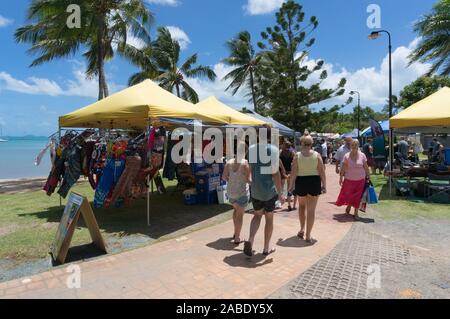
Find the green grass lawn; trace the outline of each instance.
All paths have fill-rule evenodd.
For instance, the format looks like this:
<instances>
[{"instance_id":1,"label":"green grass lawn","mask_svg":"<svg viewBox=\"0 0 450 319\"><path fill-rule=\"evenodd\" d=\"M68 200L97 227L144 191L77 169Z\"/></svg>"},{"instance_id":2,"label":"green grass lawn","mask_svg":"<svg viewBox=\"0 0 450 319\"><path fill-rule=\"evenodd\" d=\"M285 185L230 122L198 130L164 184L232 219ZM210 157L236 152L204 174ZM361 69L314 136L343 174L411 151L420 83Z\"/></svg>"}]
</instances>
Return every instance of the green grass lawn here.
<instances>
[{"instance_id":1,"label":"green grass lawn","mask_svg":"<svg viewBox=\"0 0 450 319\"><path fill-rule=\"evenodd\" d=\"M181 192L175 192L175 183L164 180L168 194L161 195L156 193L151 195L151 226L147 227L146 200L137 201L127 208L93 209L102 233L111 251L118 252L122 250L176 237L199 229L220 223L231 218L230 205L204 205L188 206L184 205ZM37 258L48 256L64 207L59 207L59 196L55 194L49 198L42 190L19 194L0 194L0 259L7 257L18 260ZM91 243L89 233L80 218L79 226L74 235L72 242L72 246ZM90 201L94 194L88 183L83 182L76 185L72 190L87 196Z\"/></svg>"},{"instance_id":2,"label":"green grass lawn","mask_svg":"<svg viewBox=\"0 0 450 319\"><path fill-rule=\"evenodd\" d=\"M379 195L379 203L376 205L369 205L372 208L384 218L387 219L415 218L419 217L440 219L441 218L450 219L450 204L442 204L418 201L420 202L411 201L404 197L396 196L394 186L392 190L392 195L389 194L389 189L388 178L381 175L372 175L371 180Z\"/></svg>"}]
</instances>

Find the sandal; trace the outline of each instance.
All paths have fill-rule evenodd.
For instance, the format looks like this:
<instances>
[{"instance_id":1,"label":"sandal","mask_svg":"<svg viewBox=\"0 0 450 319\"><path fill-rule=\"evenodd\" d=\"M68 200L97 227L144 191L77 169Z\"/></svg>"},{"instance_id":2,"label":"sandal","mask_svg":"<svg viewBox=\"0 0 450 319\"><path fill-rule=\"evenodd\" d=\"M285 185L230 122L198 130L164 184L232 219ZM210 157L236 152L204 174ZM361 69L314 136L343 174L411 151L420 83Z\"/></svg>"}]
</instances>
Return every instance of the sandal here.
<instances>
[{"instance_id":1,"label":"sandal","mask_svg":"<svg viewBox=\"0 0 450 319\"><path fill-rule=\"evenodd\" d=\"M234 237L234 245L239 246L237 245L241 245L239 244L243 242L239 239L241 238L238 238ZM238 239L240 240L235 240Z\"/></svg>"},{"instance_id":2,"label":"sandal","mask_svg":"<svg viewBox=\"0 0 450 319\"><path fill-rule=\"evenodd\" d=\"M313 244L317 242L317 240L311 237L312 238L306 239L305 240L306 242L312 245Z\"/></svg>"},{"instance_id":3,"label":"sandal","mask_svg":"<svg viewBox=\"0 0 450 319\"><path fill-rule=\"evenodd\" d=\"M304 231L300 231L297 235L297 237L301 238L299 239L304 239Z\"/></svg>"},{"instance_id":4,"label":"sandal","mask_svg":"<svg viewBox=\"0 0 450 319\"><path fill-rule=\"evenodd\" d=\"M264 252L263 253L264 256L269 256L269 255L274 253L275 251L276 253L276 249L274 248L273 247L270 251Z\"/></svg>"},{"instance_id":5,"label":"sandal","mask_svg":"<svg viewBox=\"0 0 450 319\"><path fill-rule=\"evenodd\" d=\"M250 257L254 255L253 254L252 246L251 242L247 241L245 241L244 246L244 254Z\"/></svg>"}]
</instances>

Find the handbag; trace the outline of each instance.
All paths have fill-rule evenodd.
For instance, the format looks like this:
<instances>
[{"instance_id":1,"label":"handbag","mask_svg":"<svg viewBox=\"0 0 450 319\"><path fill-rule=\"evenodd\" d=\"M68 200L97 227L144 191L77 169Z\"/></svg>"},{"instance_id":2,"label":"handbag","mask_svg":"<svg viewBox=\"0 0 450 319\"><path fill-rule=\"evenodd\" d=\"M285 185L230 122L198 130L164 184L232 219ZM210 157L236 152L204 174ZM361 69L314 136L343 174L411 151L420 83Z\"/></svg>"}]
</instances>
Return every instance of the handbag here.
<instances>
[{"instance_id":1,"label":"handbag","mask_svg":"<svg viewBox=\"0 0 450 319\"><path fill-rule=\"evenodd\" d=\"M368 188L366 187L363 193L360 203L359 210L362 212L366 212L368 200Z\"/></svg>"},{"instance_id":2,"label":"handbag","mask_svg":"<svg viewBox=\"0 0 450 319\"><path fill-rule=\"evenodd\" d=\"M377 204L378 202L378 200L376 192L374 186L370 183L369 187L367 188L368 196L368 203L371 204Z\"/></svg>"}]
</instances>

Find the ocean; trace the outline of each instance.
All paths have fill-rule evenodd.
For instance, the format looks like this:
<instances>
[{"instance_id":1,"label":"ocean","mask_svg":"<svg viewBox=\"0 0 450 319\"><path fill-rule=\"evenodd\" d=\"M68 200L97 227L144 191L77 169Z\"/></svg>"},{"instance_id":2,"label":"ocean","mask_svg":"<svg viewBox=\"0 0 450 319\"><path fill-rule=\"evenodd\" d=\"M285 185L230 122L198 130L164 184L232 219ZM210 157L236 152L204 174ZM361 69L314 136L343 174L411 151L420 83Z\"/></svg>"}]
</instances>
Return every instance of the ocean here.
<instances>
[{"instance_id":1,"label":"ocean","mask_svg":"<svg viewBox=\"0 0 450 319\"><path fill-rule=\"evenodd\" d=\"M39 166L35 166L34 161L39 152L47 145L48 141L47 137L1 137L7 140L7 142L0 142L0 180L5 179L13 179L35 177L47 177L51 169L50 154L48 150L44 156Z\"/></svg>"}]
</instances>

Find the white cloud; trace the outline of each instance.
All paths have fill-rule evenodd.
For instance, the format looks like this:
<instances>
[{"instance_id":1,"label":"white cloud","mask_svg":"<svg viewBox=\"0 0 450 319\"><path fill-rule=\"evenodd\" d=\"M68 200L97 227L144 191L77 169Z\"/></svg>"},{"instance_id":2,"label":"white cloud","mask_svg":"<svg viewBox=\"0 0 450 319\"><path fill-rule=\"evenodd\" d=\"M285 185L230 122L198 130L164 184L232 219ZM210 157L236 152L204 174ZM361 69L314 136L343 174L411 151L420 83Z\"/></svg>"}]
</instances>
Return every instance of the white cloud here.
<instances>
[{"instance_id":1,"label":"white cloud","mask_svg":"<svg viewBox=\"0 0 450 319\"><path fill-rule=\"evenodd\" d=\"M179 1L175 0L146 0L147 3L160 5L175 6L179 5L180 3Z\"/></svg>"},{"instance_id":2,"label":"white cloud","mask_svg":"<svg viewBox=\"0 0 450 319\"><path fill-rule=\"evenodd\" d=\"M328 78L322 82L322 88L335 88L342 77L347 78L346 92L343 96L327 100L311 106L314 107L329 107L338 104L344 104L349 97L348 92L355 89L361 93L362 105L367 105L379 109L384 105L388 95L388 56L386 56L378 67L365 67L352 72L343 67L338 69L332 64L325 64L323 68L328 71ZM225 103L238 109L242 109L242 107L253 108L251 103L248 102L249 98L245 96L248 93L244 87L233 97L230 92L225 92L225 88L228 86L229 82L222 81L222 78L234 68L218 62L213 68L217 76L216 81L212 82L205 79L189 79L188 81L197 92L201 100L213 95ZM392 54L393 64L393 92L396 96L403 87L428 71L430 65L421 63L415 63L408 67L408 56L417 43L417 38L407 46L398 47ZM319 81L320 71L310 76L307 81L303 85L308 86ZM304 63L310 67L315 65L316 60L310 59L306 59ZM353 108L353 105L347 108Z\"/></svg>"},{"instance_id":3,"label":"white cloud","mask_svg":"<svg viewBox=\"0 0 450 319\"><path fill-rule=\"evenodd\" d=\"M166 27L169 31L173 39L178 41L182 50L186 49L187 47L191 42L188 36L183 30L178 27L174 26L166 26Z\"/></svg>"},{"instance_id":4,"label":"white cloud","mask_svg":"<svg viewBox=\"0 0 450 319\"><path fill-rule=\"evenodd\" d=\"M340 79L344 77L347 79L346 92L344 96L324 101L314 106L321 107L331 106L337 104L342 104L347 100L349 91L355 90L360 92L362 105L377 106L378 108L384 105L388 99L389 63L389 58L387 54L378 67L365 67L352 72L343 67L338 71L333 64L325 64L324 68L328 73L328 78L322 82L322 88L332 88L336 87ZM418 42L416 38L407 47L401 46L394 50L392 54L393 94L398 96L399 92L407 85L419 77L425 74L429 69L430 65L422 63L414 63L408 67L409 59L407 58ZM319 80L320 71L309 77L306 85L314 83ZM315 60L306 60L305 63L309 66L314 65Z\"/></svg>"},{"instance_id":5,"label":"white cloud","mask_svg":"<svg viewBox=\"0 0 450 319\"><path fill-rule=\"evenodd\" d=\"M248 104L248 98L245 96L247 92L244 87L234 96L229 92L225 92L226 87L229 85L229 81L222 81L223 77L230 72L233 68L222 63L217 63L219 64L214 65L213 69L217 76L216 81L210 81L206 79L187 79L188 83L195 89L199 96L199 99L202 100L207 98L211 96L214 96L226 104L239 110L245 107L249 108L253 108L249 102Z\"/></svg>"},{"instance_id":6,"label":"white cloud","mask_svg":"<svg viewBox=\"0 0 450 319\"><path fill-rule=\"evenodd\" d=\"M87 79L84 73L84 64L74 61L72 61L74 65L73 71L74 79L65 82L63 87L54 81L45 78L29 77L28 79L24 80L17 79L5 72L0 72L0 90L6 90L21 93L35 95L64 96L73 96L94 98L98 97L98 83L97 78ZM109 87L110 93L115 92L123 88L123 87L112 82L108 83Z\"/></svg>"},{"instance_id":7,"label":"white cloud","mask_svg":"<svg viewBox=\"0 0 450 319\"><path fill-rule=\"evenodd\" d=\"M13 20L7 18L2 16L1 14L0 17L0 27L4 27L9 25L13 23Z\"/></svg>"},{"instance_id":8,"label":"white cloud","mask_svg":"<svg viewBox=\"0 0 450 319\"><path fill-rule=\"evenodd\" d=\"M11 75L5 72L0 72L0 88L11 91L28 94L40 94L54 96L61 95L62 91L60 87L56 82L46 79L41 78L31 77L27 80L27 82L13 78Z\"/></svg>"},{"instance_id":9,"label":"white cloud","mask_svg":"<svg viewBox=\"0 0 450 319\"><path fill-rule=\"evenodd\" d=\"M248 14L253 15L261 15L270 13L276 10L281 7L281 6L285 0L248 0L247 4L244 7L244 9Z\"/></svg>"}]
</instances>

